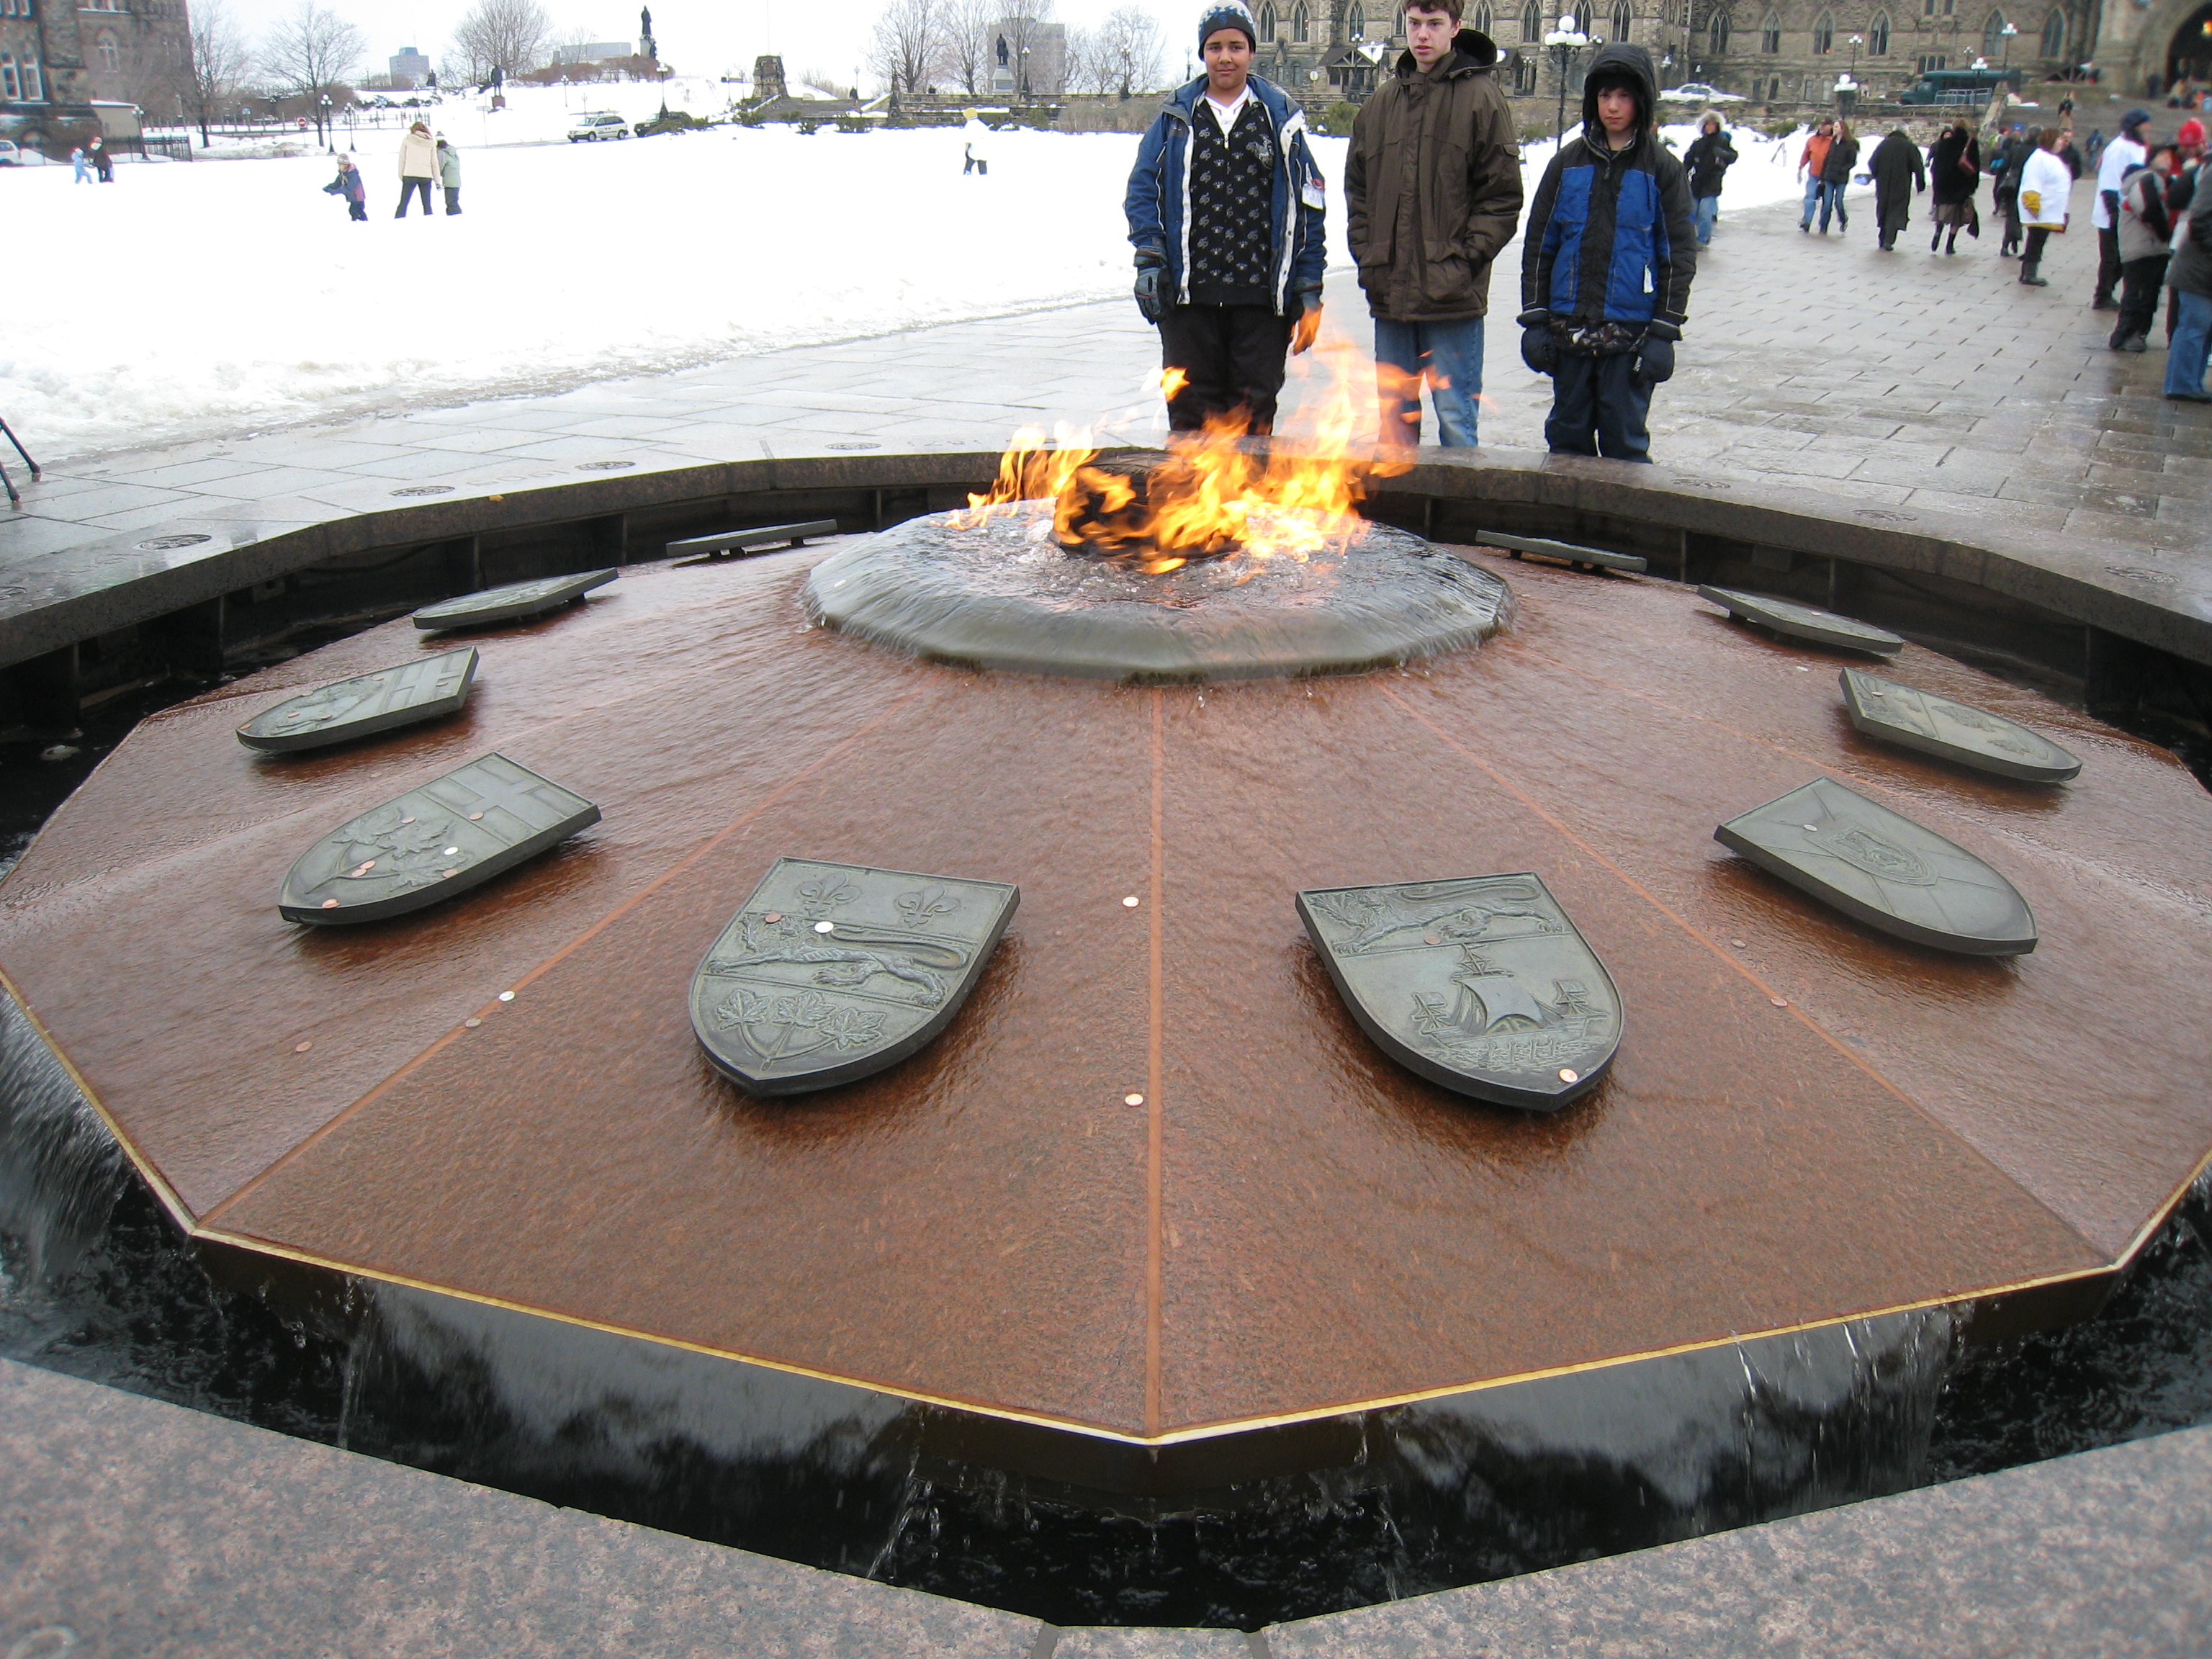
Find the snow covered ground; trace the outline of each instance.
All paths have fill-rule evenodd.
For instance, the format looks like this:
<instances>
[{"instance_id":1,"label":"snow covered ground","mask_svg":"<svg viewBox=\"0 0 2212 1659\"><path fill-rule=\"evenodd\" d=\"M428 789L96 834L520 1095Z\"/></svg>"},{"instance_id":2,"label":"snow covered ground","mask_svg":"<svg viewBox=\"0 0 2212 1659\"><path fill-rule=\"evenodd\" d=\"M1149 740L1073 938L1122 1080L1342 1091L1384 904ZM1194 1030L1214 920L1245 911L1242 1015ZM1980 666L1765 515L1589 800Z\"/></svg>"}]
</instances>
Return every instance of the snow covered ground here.
<instances>
[{"instance_id":1,"label":"snow covered ground","mask_svg":"<svg viewBox=\"0 0 2212 1659\"><path fill-rule=\"evenodd\" d=\"M361 146L371 218L357 224L320 187L333 173L325 157L120 167L113 185L74 185L66 167L0 171L0 210L17 246L67 247L72 258L65 303L15 308L0 328L0 412L45 459L268 428L335 410L535 392L588 380L1127 294L1130 268L1120 205L1136 138L952 129L860 134L734 129L611 143L483 143L478 134L542 132L570 113L541 96L517 125L451 103L431 114L464 151L463 216L395 223L397 129ZM1796 195L1794 141L1780 145L1743 129L1723 213ZM574 106L651 114L659 87L573 90ZM1345 142L1322 138L1315 149L1339 186ZM962 145L970 142L991 163L988 178L962 175ZM1332 187L1332 241L1341 262L1341 187ZM1530 191L1550 148L1528 153ZM648 94L650 108L606 97L615 92Z\"/></svg>"}]
</instances>

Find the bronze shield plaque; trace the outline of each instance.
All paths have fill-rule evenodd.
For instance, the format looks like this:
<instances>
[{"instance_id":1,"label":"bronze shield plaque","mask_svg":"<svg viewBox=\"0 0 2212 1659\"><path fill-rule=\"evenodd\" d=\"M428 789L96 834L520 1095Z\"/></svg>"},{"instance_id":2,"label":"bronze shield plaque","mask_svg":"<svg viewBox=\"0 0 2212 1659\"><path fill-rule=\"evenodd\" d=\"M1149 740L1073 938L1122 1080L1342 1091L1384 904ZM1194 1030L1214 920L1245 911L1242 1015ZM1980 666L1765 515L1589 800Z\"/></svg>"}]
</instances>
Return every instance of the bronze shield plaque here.
<instances>
[{"instance_id":1,"label":"bronze shield plaque","mask_svg":"<svg viewBox=\"0 0 2212 1659\"><path fill-rule=\"evenodd\" d=\"M1934 832L1830 779L1821 777L1717 827L1714 838L1771 873L1878 929L1924 945L1976 955L2024 954L2035 949L2038 930L2028 904L2007 879L1981 860Z\"/></svg>"},{"instance_id":2,"label":"bronze shield plaque","mask_svg":"<svg viewBox=\"0 0 2212 1659\"><path fill-rule=\"evenodd\" d=\"M1858 669L1845 669L1839 676L1850 721L1858 731L1875 738L2004 776L2040 782L2064 781L2078 775L2082 765L2079 757L2033 730L1977 708L1906 686Z\"/></svg>"},{"instance_id":3,"label":"bronze shield plaque","mask_svg":"<svg viewBox=\"0 0 2212 1659\"><path fill-rule=\"evenodd\" d=\"M1014 885L783 857L778 860L708 952L691 983L690 1008L694 1030L714 1067L749 1090L766 1096L832 1087L883 1070L917 1051L946 1029L970 990L1019 903Z\"/></svg>"},{"instance_id":4,"label":"bronze shield plaque","mask_svg":"<svg viewBox=\"0 0 2212 1659\"><path fill-rule=\"evenodd\" d=\"M1613 1060L1622 1028L1622 1001L1607 969L1538 876L1522 872L1431 882L1304 891L1297 896L1297 908L1340 994L1362 1029L1393 1059L1446 1088L1493 1103L1541 1111L1555 1110L1591 1090Z\"/></svg>"},{"instance_id":5,"label":"bronze shield plaque","mask_svg":"<svg viewBox=\"0 0 2212 1659\"><path fill-rule=\"evenodd\" d=\"M1701 584L1697 595L1723 608L1733 616L1786 636L1886 657L1896 655L1905 641L1899 635L1838 614L1772 597Z\"/></svg>"},{"instance_id":6,"label":"bronze shield plaque","mask_svg":"<svg viewBox=\"0 0 2212 1659\"><path fill-rule=\"evenodd\" d=\"M427 606L413 614L414 625L426 631L476 627L532 617L568 604L588 592L616 580L619 571L611 568L522 582L483 591Z\"/></svg>"},{"instance_id":7,"label":"bronze shield plaque","mask_svg":"<svg viewBox=\"0 0 2212 1659\"><path fill-rule=\"evenodd\" d=\"M468 699L477 665L477 651L471 646L325 685L283 702L253 718L236 731L241 744L267 752L291 752L321 747L458 713Z\"/></svg>"},{"instance_id":8,"label":"bronze shield plaque","mask_svg":"<svg viewBox=\"0 0 2212 1659\"><path fill-rule=\"evenodd\" d=\"M489 880L599 820L596 805L495 752L471 761L345 823L305 852L287 874L279 909L289 921L330 924L371 921L419 909Z\"/></svg>"}]
</instances>

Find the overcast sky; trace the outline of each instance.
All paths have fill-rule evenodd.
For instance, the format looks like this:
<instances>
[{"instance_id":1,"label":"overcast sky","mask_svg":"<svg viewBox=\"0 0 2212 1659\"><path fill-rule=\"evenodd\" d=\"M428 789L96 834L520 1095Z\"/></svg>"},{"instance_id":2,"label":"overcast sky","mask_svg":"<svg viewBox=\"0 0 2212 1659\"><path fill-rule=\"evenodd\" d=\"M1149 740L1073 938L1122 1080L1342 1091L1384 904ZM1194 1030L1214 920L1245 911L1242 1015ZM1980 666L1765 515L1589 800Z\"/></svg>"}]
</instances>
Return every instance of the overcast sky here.
<instances>
[{"instance_id":1,"label":"overcast sky","mask_svg":"<svg viewBox=\"0 0 2212 1659\"><path fill-rule=\"evenodd\" d=\"M811 68L846 79L862 78L870 34L879 5L870 0L852 7L823 5L811 0L657 0L651 7L663 62L682 73L718 75L736 67L749 74L753 57L765 52L780 52L793 80ZM467 0L323 0L330 8L359 25L369 40L368 70L380 70L403 46L416 45L435 62L441 57L454 25L468 9ZM544 0L560 33L584 29L596 40L634 40L639 19L636 0ZM1194 0L1139 0L1160 18L1168 50L1164 68L1171 76L1182 73L1188 36L1194 36L1200 8ZM296 9L300 0L223 0L229 13L256 39L276 20ZM1121 0L1059 0L1057 16L1088 27L1105 16Z\"/></svg>"}]
</instances>

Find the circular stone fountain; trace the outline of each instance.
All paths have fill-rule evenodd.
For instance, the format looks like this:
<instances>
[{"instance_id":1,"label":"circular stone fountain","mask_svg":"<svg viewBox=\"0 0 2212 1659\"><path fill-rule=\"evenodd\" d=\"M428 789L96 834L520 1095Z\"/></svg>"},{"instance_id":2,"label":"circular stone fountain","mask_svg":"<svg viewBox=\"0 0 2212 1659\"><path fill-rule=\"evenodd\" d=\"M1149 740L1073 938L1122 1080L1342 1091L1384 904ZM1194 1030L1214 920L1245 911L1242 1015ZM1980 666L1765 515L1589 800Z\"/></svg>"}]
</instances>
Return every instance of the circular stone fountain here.
<instances>
[{"instance_id":1,"label":"circular stone fountain","mask_svg":"<svg viewBox=\"0 0 2212 1659\"><path fill-rule=\"evenodd\" d=\"M805 599L816 622L932 661L1136 684L1171 684L1348 673L1404 664L1474 647L1512 622L1514 597L1504 580L1398 529L1369 525L1347 543L1303 555L1241 553L1184 561L1164 571L1065 548L1056 538L1052 503L1029 501L915 519L832 556L811 574ZM1300 531L1293 515L1258 512L1249 521L1256 539L1278 528Z\"/></svg>"}]
</instances>

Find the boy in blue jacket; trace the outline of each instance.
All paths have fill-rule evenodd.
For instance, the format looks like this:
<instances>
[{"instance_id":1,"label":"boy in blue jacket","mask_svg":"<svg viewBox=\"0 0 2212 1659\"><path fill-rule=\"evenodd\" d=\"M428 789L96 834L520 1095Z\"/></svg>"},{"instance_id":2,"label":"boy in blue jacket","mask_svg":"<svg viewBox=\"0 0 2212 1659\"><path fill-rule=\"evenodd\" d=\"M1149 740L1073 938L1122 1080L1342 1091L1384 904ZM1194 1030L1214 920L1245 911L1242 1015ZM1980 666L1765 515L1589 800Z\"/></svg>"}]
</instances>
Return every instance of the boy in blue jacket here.
<instances>
[{"instance_id":1,"label":"boy in blue jacket","mask_svg":"<svg viewBox=\"0 0 2212 1659\"><path fill-rule=\"evenodd\" d=\"M1681 163L1661 144L1656 125L1656 81L1649 53L1640 46L1608 43L1594 55L1584 88L1583 131L1554 156L1537 191L1525 231L1522 276L1522 356L1529 368L1554 378L1554 404L1545 432L1550 451L1649 462L1648 411L1652 387L1671 377L1694 270L1694 209Z\"/></svg>"},{"instance_id":2,"label":"boy in blue jacket","mask_svg":"<svg viewBox=\"0 0 2212 1659\"><path fill-rule=\"evenodd\" d=\"M1243 0L1215 0L1201 19L1198 38L1207 73L1170 95L1142 141L1124 205L1138 271L1134 295L1142 314L1159 327L1171 428L1198 431L1211 419L1233 421L1252 434L1271 433L1288 354L1306 350L1318 331L1324 259L1325 179L1306 145L1304 115L1279 88L1249 71L1256 46L1256 25Z\"/></svg>"}]
</instances>

